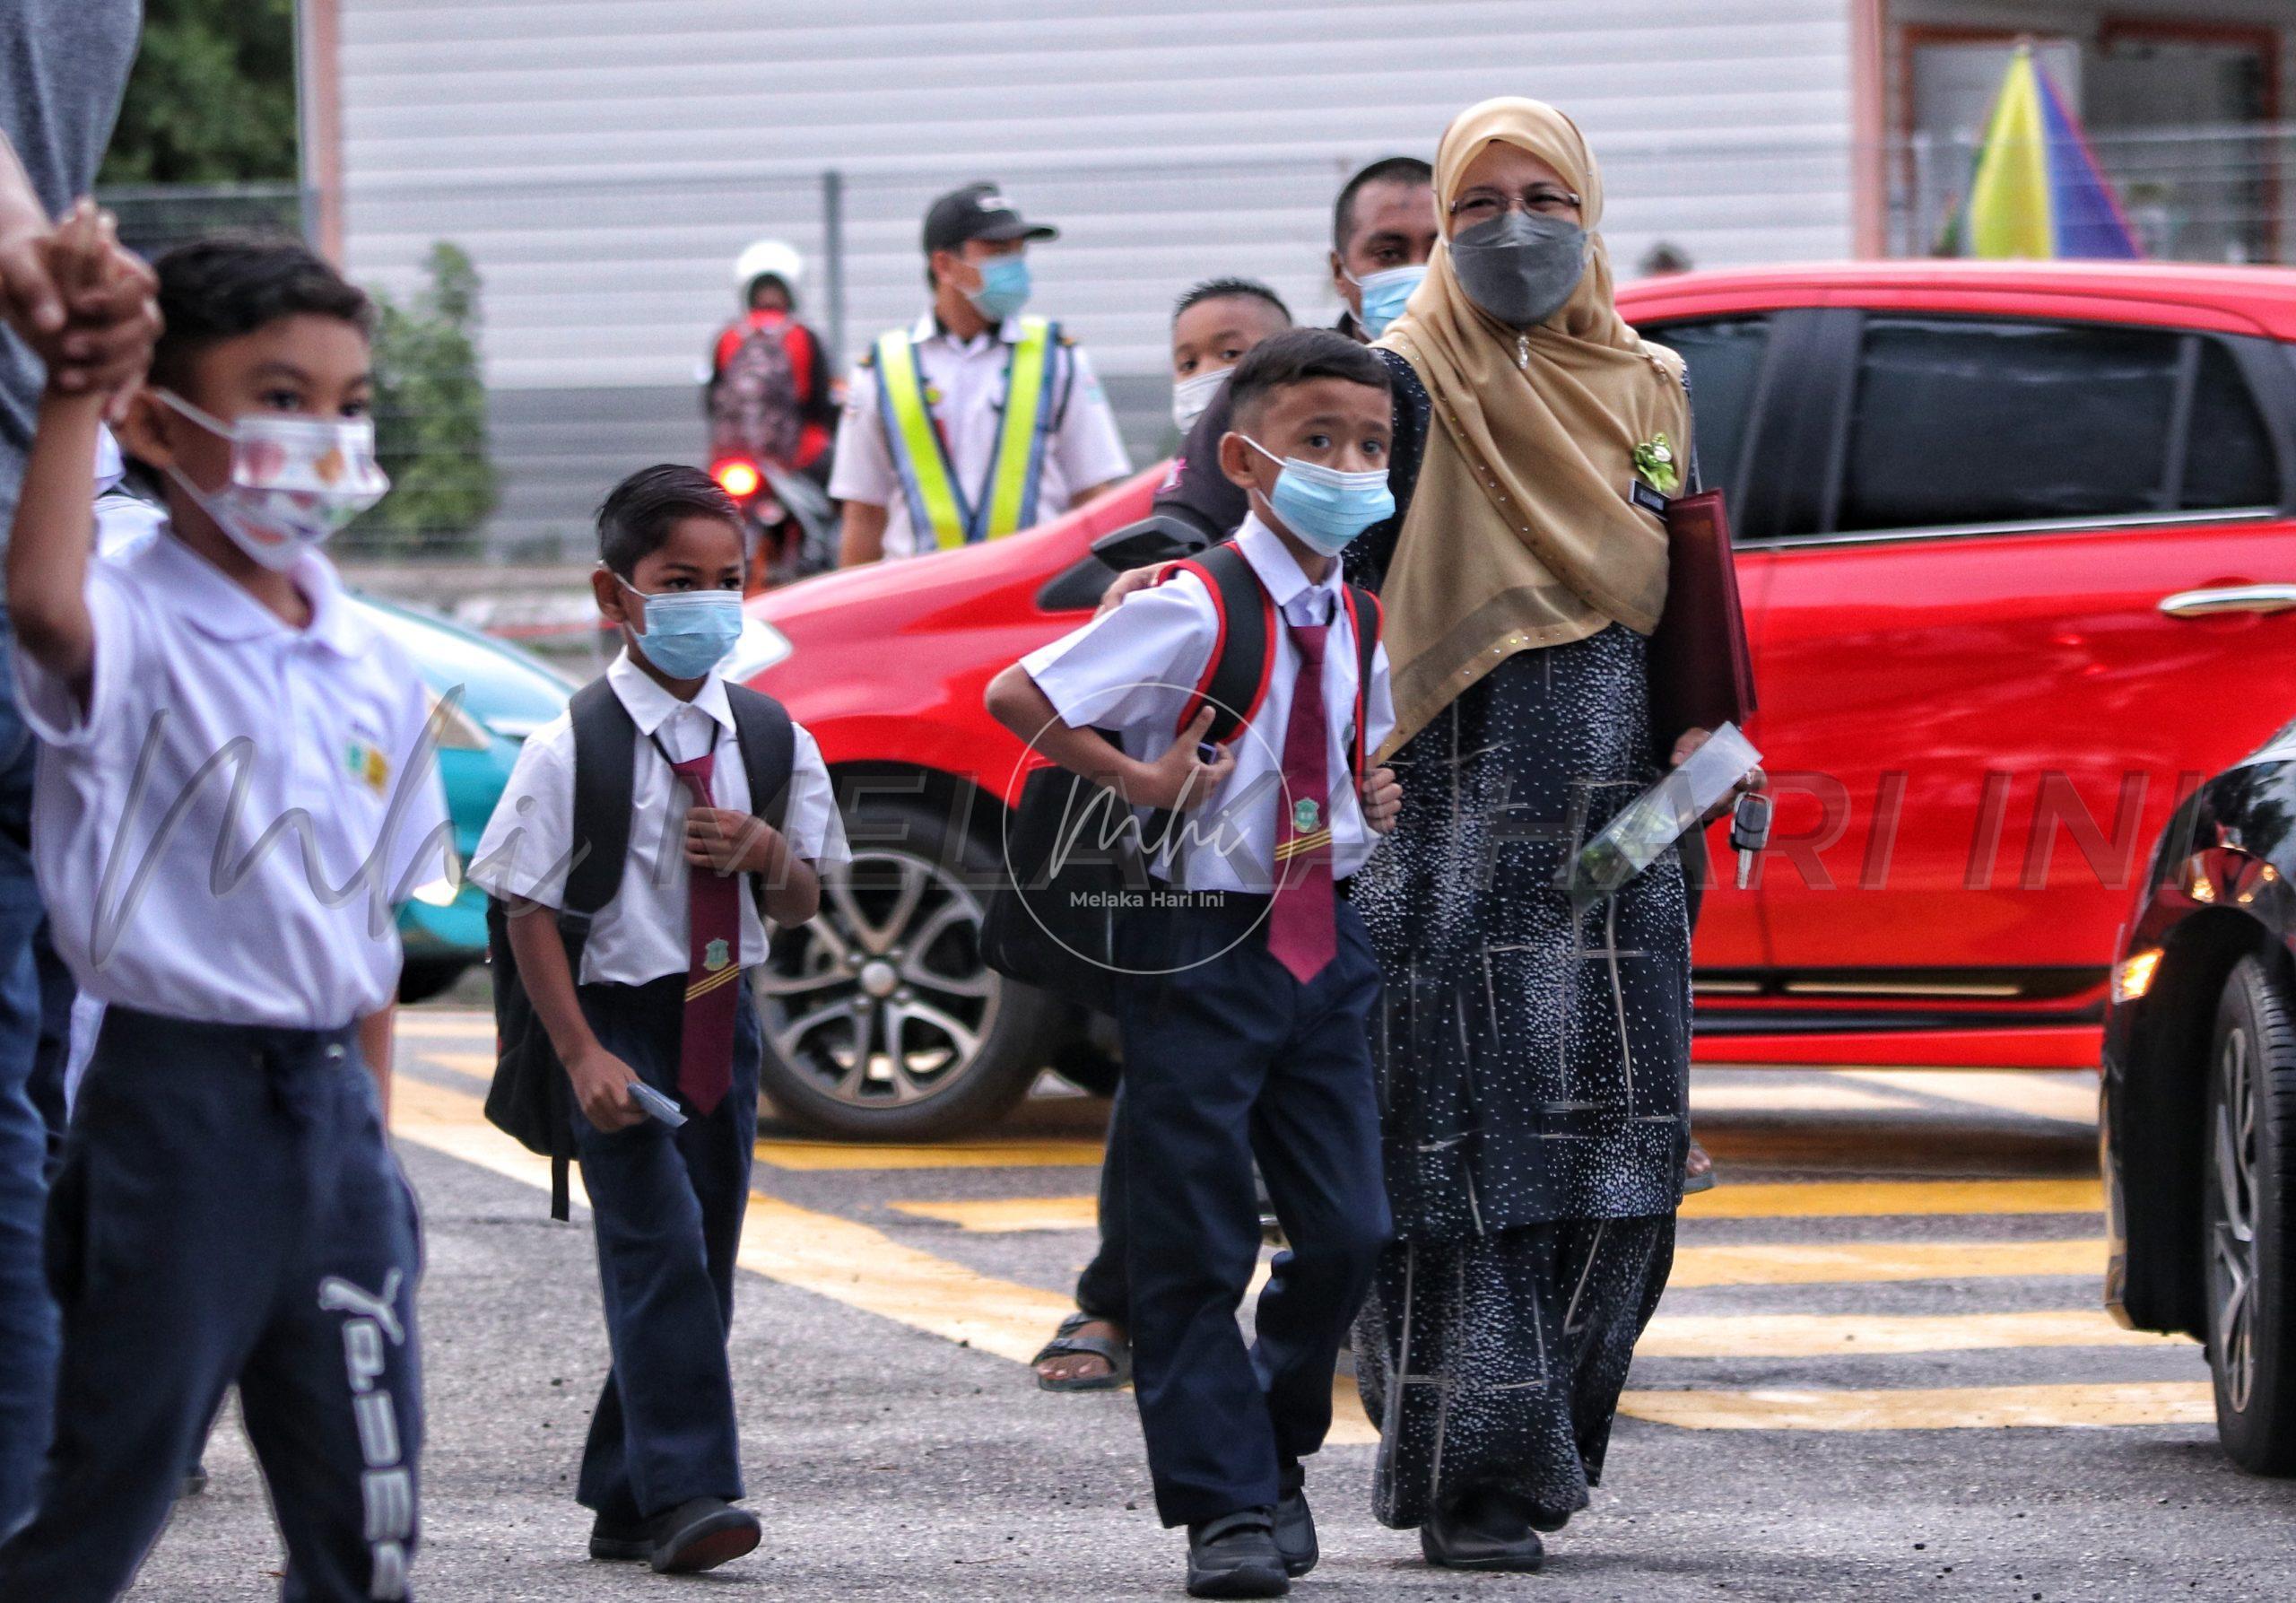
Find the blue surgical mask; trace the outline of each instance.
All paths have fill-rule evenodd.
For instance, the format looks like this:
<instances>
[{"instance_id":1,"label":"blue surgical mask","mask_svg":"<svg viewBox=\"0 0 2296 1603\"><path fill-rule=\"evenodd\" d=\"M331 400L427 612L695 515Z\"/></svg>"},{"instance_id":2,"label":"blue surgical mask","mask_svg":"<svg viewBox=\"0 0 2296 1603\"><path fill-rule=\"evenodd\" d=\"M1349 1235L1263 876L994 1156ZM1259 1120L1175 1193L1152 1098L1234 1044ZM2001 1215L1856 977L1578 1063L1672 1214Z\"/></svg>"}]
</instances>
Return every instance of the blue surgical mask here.
<instances>
[{"instance_id":1,"label":"blue surgical mask","mask_svg":"<svg viewBox=\"0 0 2296 1603\"><path fill-rule=\"evenodd\" d=\"M1396 508L1385 468L1350 473L1293 457L1281 458L1245 435L1246 443L1282 466L1274 490L1266 498L1274 515L1288 531L1322 555L1336 556L1363 530L1392 516Z\"/></svg>"},{"instance_id":2,"label":"blue surgical mask","mask_svg":"<svg viewBox=\"0 0 2296 1603\"><path fill-rule=\"evenodd\" d=\"M728 654L743 630L742 596L735 590L719 589L649 594L617 579L623 588L644 601L646 629L631 631L632 639L649 663L669 678L685 680L702 678Z\"/></svg>"},{"instance_id":3,"label":"blue surgical mask","mask_svg":"<svg viewBox=\"0 0 2296 1603\"><path fill-rule=\"evenodd\" d=\"M1026 257L1018 254L989 257L978 264L983 282L979 289L966 292L967 299L984 318L998 324L1017 314L1028 302L1031 288L1031 272Z\"/></svg>"},{"instance_id":4,"label":"blue surgical mask","mask_svg":"<svg viewBox=\"0 0 2296 1603\"><path fill-rule=\"evenodd\" d=\"M1378 339L1403 314L1413 292L1427 274L1427 266L1422 264L1382 270L1359 279L1348 274L1359 289L1361 306L1359 320L1370 338Z\"/></svg>"}]
</instances>

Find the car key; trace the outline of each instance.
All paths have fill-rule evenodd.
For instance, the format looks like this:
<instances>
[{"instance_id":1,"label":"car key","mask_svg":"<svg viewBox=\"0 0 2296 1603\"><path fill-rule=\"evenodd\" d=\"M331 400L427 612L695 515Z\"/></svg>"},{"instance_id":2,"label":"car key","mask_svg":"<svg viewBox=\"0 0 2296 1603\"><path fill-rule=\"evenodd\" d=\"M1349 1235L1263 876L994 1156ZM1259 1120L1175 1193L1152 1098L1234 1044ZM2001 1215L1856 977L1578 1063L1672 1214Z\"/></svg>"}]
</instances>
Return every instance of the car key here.
<instances>
[{"instance_id":1,"label":"car key","mask_svg":"<svg viewBox=\"0 0 2296 1603\"><path fill-rule=\"evenodd\" d=\"M1766 848L1770 836L1772 810L1770 797L1764 792L1750 791L1742 794L1734 806L1729 841L1738 855L1736 885L1741 890L1747 889L1760 853Z\"/></svg>"},{"instance_id":2,"label":"car key","mask_svg":"<svg viewBox=\"0 0 2296 1603\"><path fill-rule=\"evenodd\" d=\"M672 1099L642 1082L633 1081L629 1083L628 1088L632 1100L649 1115L670 1128L675 1128L688 1120Z\"/></svg>"}]
</instances>

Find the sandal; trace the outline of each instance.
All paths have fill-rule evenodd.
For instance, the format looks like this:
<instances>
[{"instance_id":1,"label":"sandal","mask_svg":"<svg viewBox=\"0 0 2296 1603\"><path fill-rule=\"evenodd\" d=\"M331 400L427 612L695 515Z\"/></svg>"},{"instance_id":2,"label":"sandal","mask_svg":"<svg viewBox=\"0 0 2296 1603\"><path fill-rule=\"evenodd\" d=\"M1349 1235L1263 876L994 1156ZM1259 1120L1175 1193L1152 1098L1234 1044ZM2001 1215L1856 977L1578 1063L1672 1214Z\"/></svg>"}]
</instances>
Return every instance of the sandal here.
<instances>
[{"instance_id":1,"label":"sandal","mask_svg":"<svg viewBox=\"0 0 2296 1603\"><path fill-rule=\"evenodd\" d=\"M1031 1370L1052 1358L1071 1355L1099 1356L1110 1365L1108 1374L1057 1379L1039 1373L1036 1380L1039 1390L1057 1392L1083 1392L1117 1390L1131 1382L1132 1357L1128 1342L1119 1342L1102 1336L1079 1334L1084 1325L1096 1322L1111 1323L1079 1310L1062 1320L1054 1335L1031 1361Z\"/></svg>"},{"instance_id":2,"label":"sandal","mask_svg":"<svg viewBox=\"0 0 2296 1603\"><path fill-rule=\"evenodd\" d=\"M1683 1191L1684 1197L1712 1189L1718 1181L1712 1158L1694 1138L1691 1142L1685 1162Z\"/></svg>"}]
</instances>

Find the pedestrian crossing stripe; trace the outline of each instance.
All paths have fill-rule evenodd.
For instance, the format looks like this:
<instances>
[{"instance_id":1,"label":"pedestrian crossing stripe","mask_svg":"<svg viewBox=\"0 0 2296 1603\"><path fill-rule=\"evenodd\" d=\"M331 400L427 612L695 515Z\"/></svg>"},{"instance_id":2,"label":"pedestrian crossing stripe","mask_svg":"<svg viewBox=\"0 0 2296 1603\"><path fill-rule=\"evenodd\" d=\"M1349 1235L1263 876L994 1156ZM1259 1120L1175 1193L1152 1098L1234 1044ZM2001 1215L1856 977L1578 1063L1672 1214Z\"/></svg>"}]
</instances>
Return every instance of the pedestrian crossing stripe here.
<instances>
[{"instance_id":1,"label":"pedestrian crossing stripe","mask_svg":"<svg viewBox=\"0 0 2296 1603\"><path fill-rule=\"evenodd\" d=\"M1928 1315L1828 1314L1657 1314L1636 1346L1636 1359L1853 1357L2037 1347L2097 1346L2191 1346L2191 1338L2132 1330L2118 1325L2101 1308Z\"/></svg>"},{"instance_id":2,"label":"pedestrian crossing stripe","mask_svg":"<svg viewBox=\"0 0 2296 1603\"><path fill-rule=\"evenodd\" d=\"M1668 1283L1670 1290L1735 1285L1853 1284L1935 1280L2076 1276L2101 1280L2108 1251L2102 1237L2030 1241L1920 1241L1900 1242L1845 1241L1678 1245Z\"/></svg>"},{"instance_id":3,"label":"pedestrian crossing stripe","mask_svg":"<svg viewBox=\"0 0 2296 1603\"><path fill-rule=\"evenodd\" d=\"M1631 1390L1622 1396L1619 1412L1630 1417L1687 1429L1853 1432L1959 1429L2109 1427L2206 1424L2214 1419L2213 1388L2209 1381L2175 1382L2083 1383L1901 1390L1758 1389L1745 1390Z\"/></svg>"}]
</instances>

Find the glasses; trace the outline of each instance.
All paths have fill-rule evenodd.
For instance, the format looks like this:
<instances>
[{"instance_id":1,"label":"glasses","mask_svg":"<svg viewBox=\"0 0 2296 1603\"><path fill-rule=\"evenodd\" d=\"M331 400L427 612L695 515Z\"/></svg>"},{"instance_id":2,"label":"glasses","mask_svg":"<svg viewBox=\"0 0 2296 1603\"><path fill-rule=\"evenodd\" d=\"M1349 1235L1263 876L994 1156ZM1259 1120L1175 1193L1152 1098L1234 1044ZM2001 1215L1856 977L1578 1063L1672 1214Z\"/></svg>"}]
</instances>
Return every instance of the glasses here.
<instances>
[{"instance_id":1,"label":"glasses","mask_svg":"<svg viewBox=\"0 0 2296 1603\"><path fill-rule=\"evenodd\" d=\"M1582 203L1579 194L1542 183L1525 191L1518 200L1490 188L1472 189L1450 204L1448 214L1453 219L1471 225L1493 220L1510 211L1520 211L1528 215L1556 217L1578 213Z\"/></svg>"}]
</instances>

